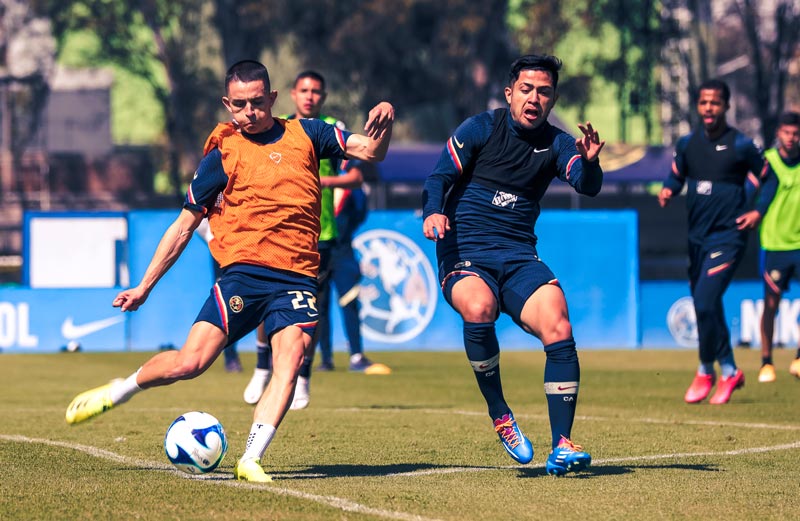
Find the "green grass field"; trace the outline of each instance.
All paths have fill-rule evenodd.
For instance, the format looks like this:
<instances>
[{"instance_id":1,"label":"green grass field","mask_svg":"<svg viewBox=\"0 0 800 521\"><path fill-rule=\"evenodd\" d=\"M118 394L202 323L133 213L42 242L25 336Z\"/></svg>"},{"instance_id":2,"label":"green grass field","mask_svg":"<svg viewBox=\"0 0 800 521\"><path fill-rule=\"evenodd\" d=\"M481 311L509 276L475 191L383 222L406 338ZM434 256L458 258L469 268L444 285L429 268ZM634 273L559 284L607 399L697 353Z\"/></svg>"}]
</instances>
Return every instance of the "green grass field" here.
<instances>
[{"instance_id":1,"label":"green grass field","mask_svg":"<svg viewBox=\"0 0 800 521\"><path fill-rule=\"evenodd\" d=\"M462 353L375 353L372 357L393 367L391 376L366 376L341 370L314 375L309 409L289 412L263 462L276 479L272 484L257 485L233 481L232 467L243 448L252 418L251 408L241 400L254 361L254 353L244 353L245 374L226 374L220 361L199 379L141 393L126 404L89 423L70 427L64 421L65 407L76 393L133 371L149 353L94 354L0 355L0 474L0 519L311 519L485 520L490 519L789 519L797 515L800 474L800 383L786 371L794 352L776 350L777 383L757 383L758 351L736 351L748 383L726 406L686 405L681 400L695 367L695 351L582 351L582 384L573 439L594 456L590 470L558 479L546 475L542 466L549 448L549 431L542 385L544 355L540 352L504 352L501 362L506 397L536 450L533 464L518 466L505 454L490 424L472 374ZM176 416L190 410L204 410L220 418L228 433L230 449L219 469L197 479L174 471L162 450L164 431ZM346 367L344 355L338 355L338 367Z\"/></svg>"}]
</instances>

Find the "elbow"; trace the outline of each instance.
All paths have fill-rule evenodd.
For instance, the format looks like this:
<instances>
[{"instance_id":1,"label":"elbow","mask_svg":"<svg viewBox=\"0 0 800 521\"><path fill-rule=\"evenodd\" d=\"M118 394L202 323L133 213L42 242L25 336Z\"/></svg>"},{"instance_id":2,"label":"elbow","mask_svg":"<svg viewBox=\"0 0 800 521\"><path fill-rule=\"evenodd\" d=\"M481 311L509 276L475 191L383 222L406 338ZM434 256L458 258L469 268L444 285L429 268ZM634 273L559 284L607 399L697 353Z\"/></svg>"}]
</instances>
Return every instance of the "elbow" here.
<instances>
[{"instance_id":1,"label":"elbow","mask_svg":"<svg viewBox=\"0 0 800 521\"><path fill-rule=\"evenodd\" d=\"M598 182L586 183L576 187L578 193L591 197L595 197L600 193L602 186L602 181Z\"/></svg>"}]
</instances>

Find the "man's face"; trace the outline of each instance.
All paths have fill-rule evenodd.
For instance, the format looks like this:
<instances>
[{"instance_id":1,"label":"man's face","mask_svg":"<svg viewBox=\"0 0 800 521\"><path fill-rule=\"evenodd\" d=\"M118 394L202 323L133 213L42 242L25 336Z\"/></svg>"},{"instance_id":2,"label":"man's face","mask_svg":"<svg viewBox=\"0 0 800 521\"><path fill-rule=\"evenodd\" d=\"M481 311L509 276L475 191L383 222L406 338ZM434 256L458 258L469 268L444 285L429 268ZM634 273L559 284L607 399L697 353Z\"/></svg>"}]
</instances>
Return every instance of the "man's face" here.
<instances>
[{"instance_id":1,"label":"man's face","mask_svg":"<svg viewBox=\"0 0 800 521\"><path fill-rule=\"evenodd\" d=\"M701 118L706 131L710 133L718 130L726 124L725 115L730 105L723 99L722 92L716 89L704 89L700 91L697 106L697 111Z\"/></svg>"},{"instance_id":2,"label":"man's face","mask_svg":"<svg viewBox=\"0 0 800 521\"><path fill-rule=\"evenodd\" d=\"M265 131L272 127L273 122L271 110L277 95L277 91L266 92L261 80L249 82L233 81L228 85L227 97L223 97L223 103L243 132L255 134Z\"/></svg>"},{"instance_id":3,"label":"man's face","mask_svg":"<svg viewBox=\"0 0 800 521\"><path fill-rule=\"evenodd\" d=\"M781 125L777 130L776 135L779 149L783 152L785 156L792 157L796 157L800 152L800 126L794 125Z\"/></svg>"},{"instance_id":4,"label":"man's face","mask_svg":"<svg viewBox=\"0 0 800 521\"><path fill-rule=\"evenodd\" d=\"M510 112L513 120L523 128L529 130L535 129L545 122L558 97L553 86L552 76L548 71L536 70L522 70L513 85L505 88L505 95L510 107Z\"/></svg>"},{"instance_id":5,"label":"man's face","mask_svg":"<svg viewBox=\"0 0 800 521\"><path fill-rule=\"evenodd\" d=\"M296 109L296 113L303 118L319 118L322 107L326 98L326 93L323 88L321 82L309 77L299 79L291 91L291 96L295 103Z\"/></svg>"}]
</instances>

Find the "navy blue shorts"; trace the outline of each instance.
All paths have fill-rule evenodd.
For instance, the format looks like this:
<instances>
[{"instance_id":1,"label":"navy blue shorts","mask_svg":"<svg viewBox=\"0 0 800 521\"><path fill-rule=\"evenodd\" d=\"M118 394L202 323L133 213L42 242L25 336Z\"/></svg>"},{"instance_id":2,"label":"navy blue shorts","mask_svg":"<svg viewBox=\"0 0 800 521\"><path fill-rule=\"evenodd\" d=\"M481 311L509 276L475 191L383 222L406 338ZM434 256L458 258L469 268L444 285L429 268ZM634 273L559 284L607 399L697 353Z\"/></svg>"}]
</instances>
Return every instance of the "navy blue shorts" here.
<instances>
[{"instance_id":1,"label":"navy blue shorts","mask_svg":"<svg viewBox=\"0 0 800 521\"><path fill-rule=\"evenodd\" d=\"M497 300L499 311L506 313L518 324L524 305L533 293L542 285L549 284L560 286L555 276L546 264L539 259L535 252L529 249L519 250L492 250L489 255L485 253L472 256L462 253L458 255L446 255L439 261L439 279L445 299L452 305L451 295L453 286L456 282L468 276L478 276L488 285Z\"/></svg>"},{"instance_id":2,"label":"navy blue shorts","mask_svg":"<svg viewBox=\"0 0 800 521\"><path fill-rule=\"evenodd\" d=\"M762 250L762 270L764 281L765 293L775 294L779 295L787 291L792 277L800 279L800 250L780 251L768 251Z\"/></svg>"},{"instance_id":3,"label":"navy blue shorts","mask_svg":"<svg viewBox=\"0 0 800 521\"><path fill-rule=\"evenodd\" d=\"M240 339L264 322L266 334L270 335L290 325L296 325L313 337L319 315L316 305L317 283L315 278L283 271L251 266L234 265L225 269L213 287L195 322L204 321L215 325L228 334L230 344Z\"/></svg>"}]
</instances>

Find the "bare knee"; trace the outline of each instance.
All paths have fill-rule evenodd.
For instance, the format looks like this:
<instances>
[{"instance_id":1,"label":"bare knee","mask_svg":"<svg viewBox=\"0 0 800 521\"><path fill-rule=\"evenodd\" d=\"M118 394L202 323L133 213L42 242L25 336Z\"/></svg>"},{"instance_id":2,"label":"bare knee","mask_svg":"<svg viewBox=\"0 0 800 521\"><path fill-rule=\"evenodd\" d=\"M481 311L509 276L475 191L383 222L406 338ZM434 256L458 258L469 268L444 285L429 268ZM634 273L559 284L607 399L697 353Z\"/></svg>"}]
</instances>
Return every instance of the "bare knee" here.
<instances>
[{"instance_id":1,"label":"bare knee","mask_svg":"<svg viewBox=\"0 0 800 521\"><path fill-rule=\"evenodd\" d=\"M200 375L208 368L208 364L203 364L201 360L191 357L179 356L174 365L169 372L169 377L175 380L187 380L192 379Z\"/></svg>"},{"instance_id":2,"label":"bare knee","mask_svg":"<svg viewBox=\"0 0 800 521\"><path fill-rule=\"evenodd\" d=\"M465 322L482 323L491 322L495 320L497 312L494 300L473 299L462 303L458 310Z\"/></svg>"},{"instance_id":3,"label":"bare knee","mask_svg":"<svg viewBox=\"0 0 800 521\"><path fill-rule=\"evenodd\" d=\"M570 322L566 316L562 316L557 319L552 321L544 326L539 333L539 337L543 344L547 345L568 339L572 337L572 328Z\"/></svg>"}]
</instances>

